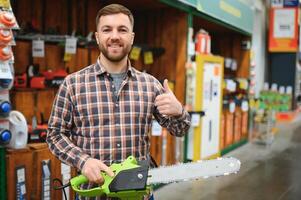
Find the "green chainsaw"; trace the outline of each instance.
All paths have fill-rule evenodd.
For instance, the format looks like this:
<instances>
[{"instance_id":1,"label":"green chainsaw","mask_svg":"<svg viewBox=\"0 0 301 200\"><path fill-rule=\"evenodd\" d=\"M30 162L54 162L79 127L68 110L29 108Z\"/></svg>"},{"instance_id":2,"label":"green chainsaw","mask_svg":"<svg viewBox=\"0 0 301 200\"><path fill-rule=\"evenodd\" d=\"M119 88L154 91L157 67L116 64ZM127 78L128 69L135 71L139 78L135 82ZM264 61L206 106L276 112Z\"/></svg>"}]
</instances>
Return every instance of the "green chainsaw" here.
<instances>
[{"instance_id":1,"label":"green chainsaw","mask_svg":"<svg viewBox=\"0 0 301 200\"><path fill-rule=\"evenodd\" d=\"M151 185L161 184L191 180L196 180L202 178L221 176L227 175L238 172L241 164L240 161L233 157L227 158L221 158L210 160L187 163L183 163L170 166L164 166L157 168L149 169L148 165L139 165L137 160L133 156L129 156L124 162L118 164L114 163L110 167L115 174L112 178L102 171L101 173L104 178L104 185L89 189L81 189L81 185L88 183L88 179L83 175L76 176L70 180L70 184L73 190L81 196L88 197L105 196L118 198L122 200L141 200L146 195L150 194Z\"/></svg>"}]
</instances>

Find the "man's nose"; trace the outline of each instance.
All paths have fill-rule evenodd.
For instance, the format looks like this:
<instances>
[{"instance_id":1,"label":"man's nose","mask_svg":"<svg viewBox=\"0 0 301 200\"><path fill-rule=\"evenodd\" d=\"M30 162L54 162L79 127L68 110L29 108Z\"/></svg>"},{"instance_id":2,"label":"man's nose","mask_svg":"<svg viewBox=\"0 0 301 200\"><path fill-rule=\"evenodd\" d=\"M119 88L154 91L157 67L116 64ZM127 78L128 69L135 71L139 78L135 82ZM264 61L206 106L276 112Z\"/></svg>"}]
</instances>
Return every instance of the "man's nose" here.
<instances>
[{"instance_id":1,"label":"man's nose","mask_svg":"<svg viewBox=\"0 0 301 200\"><path fill-rule=\"evenodd\" d=\"M111 36L112 39L118 39L119 38L119 34L118 30L113 30Z\"/></svg>"}]
</instances>

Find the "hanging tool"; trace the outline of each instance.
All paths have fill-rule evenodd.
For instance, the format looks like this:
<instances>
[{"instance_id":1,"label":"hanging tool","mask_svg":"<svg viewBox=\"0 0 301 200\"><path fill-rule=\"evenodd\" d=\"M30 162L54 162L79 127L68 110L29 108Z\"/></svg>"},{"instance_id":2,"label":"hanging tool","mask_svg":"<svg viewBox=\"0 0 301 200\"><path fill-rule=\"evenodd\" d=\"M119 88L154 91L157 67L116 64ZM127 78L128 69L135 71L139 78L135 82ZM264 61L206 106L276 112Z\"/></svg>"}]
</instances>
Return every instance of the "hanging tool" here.
<instances>
[{"instance_id":1,"label":"hanging tool","mask_svg":"<svg viewBox=\"0 0 301 200\"><path fill-rule=\"evenodd\" d=\"M146 195L150 194L151 185L156 184L177 182L181 181L194 180L204 178L228 175L239 171L241 165L240 161L234 158L220 158L212 160L178 164L170 166L165 166L149 170L148 165L139 165L137 160L133 156L129 156L125 161L119 164L115 163L110 166L115 175L114 177L108 176L105 172L101 172L104 179L104 184L101 186L85 190L81 189L81 185L88 183L88 179L84 175L80 175L71 179L69 184L59 187L61 189L70 185L75 192L82 196L91 197L101 196L112 197L116 197L122 200L141 200Z\"/></svg>"}]
</instances>

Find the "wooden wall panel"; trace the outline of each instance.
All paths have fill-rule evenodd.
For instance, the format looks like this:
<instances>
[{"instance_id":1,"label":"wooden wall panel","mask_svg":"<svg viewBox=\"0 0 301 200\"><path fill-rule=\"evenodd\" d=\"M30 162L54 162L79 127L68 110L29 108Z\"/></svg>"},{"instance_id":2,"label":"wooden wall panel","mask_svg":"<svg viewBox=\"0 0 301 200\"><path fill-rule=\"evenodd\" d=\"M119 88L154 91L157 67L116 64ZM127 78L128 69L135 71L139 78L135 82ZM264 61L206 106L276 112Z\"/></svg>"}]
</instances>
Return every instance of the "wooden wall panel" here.
<instances>
[{"instance_id":1,"label":"wooden wall panel","mask_svg":"<svg viewBox=\"0 0 301 200\"><path fill-rule=\"evenodd\" d=\"M20 167L25 168L25 177L26 195L26 199L31 199L32 189L33 184L32 181L33 176L32 175L33 170L32 167L33 167L32 152L27 148L23 149L15 150L11 149L7 149L6 160L6 165L7 173L6 171L7 181L7 199L9 200L13 200L17 199L16 194L17 194L16 189L16 183L17 179L16 170Z\"/></svg>"},{"instance_id":2,"label":"wooden wall panel","mask_svg":"<svg viewBox=\"0 0 301 200\"><path fill-rule=\"evenodd\" d=\"M34 28L39 31L43 31L43 25L45 22L43 20L42 16L44 12L43 5L43 0L32 0L32 3L27 5L31 6L32 12L32 23ZM28 3L28 1L26 0L25 1ZM26 9L25 12L28 12ZM21 8L22 10L22 7ZM18 21L18 18L17 19Z\"/></svg>"},{"instance_id":3,"label":"wooden wall panel","mask_svg":"<svg viewBox=\"0 0 301 200\"><path fill-rule=\"evenodd\" d=\"M212 39L212 43L216 44L217 45L213 45L212 52L213 54L217 54L222 56L225 57L231 57L232 55L231 47L233 46L231 36L226 34L223 35L219 34L213 34Z\"/></svg>"},{"instance_id":4,"label":"wooden wall panel","mask_svg":"<svg viewBox=\"0 0 301 200\"><path fill-rule=\"evenodd\" d=\"M20 111L25 117L27 121L27 122L31 124L32 120L32 118L34 115L33 109L34 107L34 96L32 95L32 91L28 90L17 91L13 90L11 91L10 92L10 99L13 107L15 111L16 110Z\"/></svg>"},{"instance_id":5,"label":"wooden wall panel","mask_svg":"<svg viewBox=\"0 0 301 200\"><path fill-rule=\"evenodd\" d=\"M43 22L44 28L44 32L47 33L65 34L69 31L67 31L68 27L68 9L67 7L72 5L68 5L68 1L56 0L44 0L44 4L45 12L43 13L44 23Z\"/></svg>"},{"instance_id":6,"label":"wooden wall panel","mask_svg":"<svg viewBox=\"0 0 301 200\"><path fill-rule=\"evenodd\" d=\"M87 0L87 7L88 11L87 12L87 16L88 20L86 21L87 25L87 33L92 32L94 33L96 30L96 18L98 10L102 8L102 4L103 5L101 1L93 1L89 0L88 2Z\"/></svg>"},{"instance_id":7,"label":"wooden wall panel","mask_svg":"<svg viewBox=\"0 0 301 200\"><path fill-rule=\"evenodd\" d=\"M49 161L50 163L50 168L49 166L50 174L51 179L50 177L51 183L54 178L59 177L60 177L60 167L57 167L57 162L59 162L50 152L48 148L46 143L39 143L35 144L31 144L29 145L31 149L33 157L32 174L32 185L33 183L31 199L36 200L41 199L42 195L42 162L45 161ZM51 188L51 199L61 199L60 191L56 191Z\"/></svg>"},{"instance_id":8,"label":"wooden wall panel","mask_svg":"<svg viewBox=\"0 0 301 200\"><path fill-rule=\"evenodd\" d=\"M15 61L14 65L15 73L17 74L21 74L25 72L26 72L27 67L32 61L32 47L31 42L25 41L17 41L16 46L13 46L13 49Z\"/></svg>"},{"instance_id":9,"label":"wooden wall panel","mask_svg":"<svg viewBox=\"0 0 301 200\"><path fill-rule=\"evenodd\" d=\"M61 167L61 161L58 159L50 152L46 143L35 143L27 145L30 147L33 157L33 184L34 182L32 189L33 191L32 200L39 199L41 199L41 187L42 161L45 160L50 160L51 181L51 183L54 178L58 178L62 180ZM51 189L51 199L60 200L62 200L62 194L63 196L62 190L54 190L52 186ZM71 188L69 189L70 193L70 199L74 199L74 192ZM76 172L74 168L71 168L71 177L72 177L76 176ZM56 181L56 186L60 186L59 185Z\"/></svg>"},{"instance_id":10,"label":"wooden wall panel","mask_svg":"<svg viewBox=\"0 0 301 200\"><path fill-rule=\"evenodd\" d=\"M40 113L42 113L45 121L49 119L52 109L53 102L56 94L56 90L54 89L48 89L46 90L42 90L37 92L33 95L37 95L37 105L35 105L36 108L38 113L37 114L37 118L39 123L42 123L42 121Z\"/></svg>"},{"instance_id":11,"label":"wooden wall panel","mask_svg":"<svg viewBox=\"0 0 301 200\"><path fill-rule=\"evenodd\" d=\"M76 55L73 55L71 60L65 63L65 67L68 68L70 73L78 71L89 65L88 54L89 53L87 48L77 48L77 52Z\"/></svg>"},{"instance_id":12,"label":"wooden wall panel","mask_svg":"<svg viewBox=\"0 0 301 200\"><path fill-rule=\"evenodd\" d=\"M85 16L87 15L86 11L86 2L88 1L84 0L78 1L72 0L72 12L71 17L72 15L72 20L71 24L72 30L76 30L77 34L83 35L87 35L86 34L87 31L85 30L86 24L88 20ZM89 20L91 20L90 18Z\"/></svg>"},{"instance_id":13,"label":"wooden wall panel","mask_svg":"<svg viewBox=\"0 0 301 200\"><path fill-rule=\"evenodd\" d=\"M25 117L28 123L31 124L33 116L36 116L38 123L41 123L41 113L43 113L44 117L45 120L50 119L49 118L51 111L54 98L56 94L56 89L36 90L31 89L28 89L24 90L13 90L10 92L11 98L11 102L14 109L20 111Z\"/></svg>"},{"instance_id":14,"label":"wooden wall panel","mask_svg":"<svg viewBox=\"0 0 301 200\"><path fill-rule=\"evenodd\" d=\"M161 45L165 48L165 54L160 58L161 60L161 66L157 68L156 75L156 77L162 80L166 78L171 81L174 81L175 79L176 56L177 56L176 49L177 51L176 40L177 42L176 33L176 25L173 20L170 20L170 16L176 16L175 11L171 10L173 11L166 12L165 10L162 16L162 21L160 24L160 28L162 31L161 33L162 41Z\"/></svg>"},{"instance_id":15,"label":"wooden wall panel","mask_svg":"<svg viewBox=\"0 0 301 200\"><path fill-rule=\"evenodd\" d=\"M250 50L246 50L242 49L242 45L241 45L243 40L250 40L250 38L237 34L232 34L226 33L225 35L221 35L219 34L213 35L214 41L216 45L214 45L213 53L216 53L224 57L234 58L237 62L237 71L233 75L237 77L246 78L250 77L249 76L250 58ZM225 71L226 75L228 75L227 70Z\"/></svg>"},{"instance_id":16,"label":"wooden wall panel","mask_svg":"<svg viewBox=\"0 0 301 200\"><path fill-rule=\"evenodd\" d=\"M162 159L162 136L151 136L151 138L150 143L151 141L150 148L150 154L153 158L158 166L160 166L162 162L161 163Z\"/></svg>"},{"instance_id":17,"label":"wooden wall panel","mask_svg":"<svg viewBox=\"0 0 301 200\"><path fill-rule=\"evenodd\" d=\"M95 47L89 49L90 52L89 57L89 64L97 63L96 62L99 56L100 52L98 48L98 47L93 48Z\"/></svg>"},{"instance_id":18,"label":"wooden wall panel","mask_svg":"<svg viewBox=\"0 0 301 200\"><path fill-rule=\"evenodd\" d=\"M243 78L249 78L250 69L251 53L249 49L245 50L246 49L241 49L241 57L240 68L238 69L237 76ZM252 40L248 37L241 37L241 42L244 41L250 41Z\"/></svg>"},{"instance_id":19,"label":"wooden wall panel","mask_svg":"<svg viewBox=\"0 0 301 200\"><path fill-rule=\"evenodd\" d=\"M178 13L177 26L176 38L177 42L176 59L175 81L175 94L179 101L183 104L185 103L185 99L186 79L186 75L185 77L186 71L185 64L187 59L186 55L187 41L188 27L187 20L188 22L188 17L186 13Z\"/></svg>"},{"instance_id":20,"label":"wooden wall panel","mask_svg":"<svg viewBox=\"0 0 301 200\"><path fill-rule=\"evenodd\" d=\"M174 9L166 8L155 12L151 11L141 13L136 11L135 20L136 18L134 30L136 34L135 35L135 40L134 44L143 45L150 47L162 47L165 49L165 53L158 58L154 57L154 63L150 65L143 64L143 55L141 55L139 61L131 61L137 69L145 70L160 80L168 79L176 83L176 95L183 103L184 97L183 88L185 84L185 75L186 49L187 23L187 16L188 15ZM170 20L170 16L174 16L175 20ZM179 82L177 84L177 77Z\"/></svg>"},{"instance_id":21,"label":"wooden wall panel","mask_svg":"<svg viewBox=\"0 0 301 200\"><path fill-rule=\"evenodd\" d=\"M11 1L13 10L19 25L22 27L26 27L28 28L30 24L31 29L41 32L43 28L42 15L44 11L43 2L43 0L14 0L16 1Z\"/></svg>"}]
</instances>

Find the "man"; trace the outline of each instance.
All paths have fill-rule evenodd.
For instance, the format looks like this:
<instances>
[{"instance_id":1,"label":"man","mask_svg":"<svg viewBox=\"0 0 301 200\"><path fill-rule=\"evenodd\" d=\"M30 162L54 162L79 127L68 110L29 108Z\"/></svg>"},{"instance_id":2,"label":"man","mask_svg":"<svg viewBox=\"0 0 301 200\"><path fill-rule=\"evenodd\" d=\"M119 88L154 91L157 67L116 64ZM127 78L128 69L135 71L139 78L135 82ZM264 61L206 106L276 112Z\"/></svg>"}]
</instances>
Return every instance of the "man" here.
<instances>
[{"instance_id":1,"label":"man","mask_svg":"<svg viewBox=\"0 0 301 200\"><path fill-rule=\"evenodd\" d=\"M115 175L108 166L114 161L121 162L131 155L141 160L149 157L149 133L152 122L152 115L164 127L168 129L174 136L183 136L190 126L190 117L181 104L169 88L166 79L163 86L153 76L138 71L132 67L128 58L134 39L133 25L134 21L132 13L122 5L112 4L105 7L99 11L96 20L97 31L95 37L101 53L96 63L66 77L57 94L54 103L48 126L47 142L51 151L62 161L78 169L93 183L100 184L104 181L99 171L103 171L111 176Z\"/></svg>"}]
</instances>

